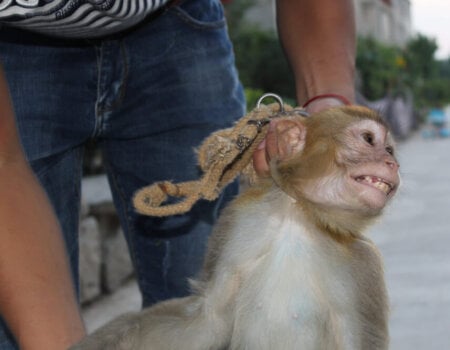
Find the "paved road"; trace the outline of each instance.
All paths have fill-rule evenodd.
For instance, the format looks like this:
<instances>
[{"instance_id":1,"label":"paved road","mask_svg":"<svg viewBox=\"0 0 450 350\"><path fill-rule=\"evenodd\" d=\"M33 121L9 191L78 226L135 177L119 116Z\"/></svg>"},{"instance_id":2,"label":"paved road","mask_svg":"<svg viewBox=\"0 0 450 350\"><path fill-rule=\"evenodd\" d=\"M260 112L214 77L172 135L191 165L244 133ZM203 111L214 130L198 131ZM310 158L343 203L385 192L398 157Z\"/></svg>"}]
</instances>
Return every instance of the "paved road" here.
<instances>
[{"instance_id":1,"label":"paved road","mask_svg":"<svg viewBox=\"0 0 450 350\"><path fill-rule=\"evenodd\" d=\"M402 180L402 187L396 199L388 209L381 223L371 230L370 235L379 246L384 257L387 281L391 300L391 350L450 350L450 139L425 140L417 135L399 146Z\"/></svg>"},{"instance_id":2,"label":"paved road","mask_svg":"<svg viewBox=\"0 0 450 350\"><path fill-rule=\"evenodd\" d=\"M424 140L418 135L399 145L399 154L403 184L397 198L388 209L382 221L369 232L369 236L379 245L385 260L386 274L392 309L391 320L391 350L450 350L450 139L434 140ZM84 311L89 330L95 328L118 313L139 308L139 298L136 285L131 283L114 295Z\"/></svg>"}]
</instances>

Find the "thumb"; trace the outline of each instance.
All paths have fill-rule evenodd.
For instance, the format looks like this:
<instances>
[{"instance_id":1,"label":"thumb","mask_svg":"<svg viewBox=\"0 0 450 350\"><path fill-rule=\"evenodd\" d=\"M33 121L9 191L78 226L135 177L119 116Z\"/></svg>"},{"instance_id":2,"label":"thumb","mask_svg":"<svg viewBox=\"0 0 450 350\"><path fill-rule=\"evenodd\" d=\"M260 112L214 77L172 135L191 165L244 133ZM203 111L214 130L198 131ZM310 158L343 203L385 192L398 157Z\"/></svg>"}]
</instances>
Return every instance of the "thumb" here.
<instances>
[{"instance_id":1,"label":"thumb","mask_svg":"<svg viewBox=\"0 0 450 350\"><path fill-rule=\"evenodd\" d=\"M253 155L253 165L256 172L258 176L266 177L270 175L270 171L269 164L270 160L277 157L278 153L277 137L276 128L277 120L273 119L270 123L269 129L265 138L258 146Z\"/></svg>"}]
</instances>

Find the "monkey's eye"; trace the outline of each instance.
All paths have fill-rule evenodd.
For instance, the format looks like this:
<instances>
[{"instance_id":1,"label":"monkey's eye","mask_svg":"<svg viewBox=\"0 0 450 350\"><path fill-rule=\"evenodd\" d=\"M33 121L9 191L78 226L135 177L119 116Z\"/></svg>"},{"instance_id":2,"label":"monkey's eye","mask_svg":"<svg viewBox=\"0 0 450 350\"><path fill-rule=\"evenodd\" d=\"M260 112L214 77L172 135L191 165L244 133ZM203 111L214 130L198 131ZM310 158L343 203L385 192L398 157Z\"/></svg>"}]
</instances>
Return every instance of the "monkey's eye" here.
<instances>
[{"instance_id":1,"label":"monkey's eye","mask_svg":"<svg viewBox=\"0 0 450 350\"><path fill-rule=\"evenodd\" d=\"M364 141L368 143L368 144L373 146L374 144L374 137L372 133L368 132L364 132L362 135L362 137L364 140Z\"/></svg>"},{"instance_id":2,"label":"monkey's eye","mask_svg":"<svg viewBox=\"0 0 450 350\"><path fill-rule=\"evenodd\" d=\"M387 153L390 153L388 154L392 155L394 154L394 150L393 147L389 146L388 145L385 149Z\"/></svg>"}]
</instances>

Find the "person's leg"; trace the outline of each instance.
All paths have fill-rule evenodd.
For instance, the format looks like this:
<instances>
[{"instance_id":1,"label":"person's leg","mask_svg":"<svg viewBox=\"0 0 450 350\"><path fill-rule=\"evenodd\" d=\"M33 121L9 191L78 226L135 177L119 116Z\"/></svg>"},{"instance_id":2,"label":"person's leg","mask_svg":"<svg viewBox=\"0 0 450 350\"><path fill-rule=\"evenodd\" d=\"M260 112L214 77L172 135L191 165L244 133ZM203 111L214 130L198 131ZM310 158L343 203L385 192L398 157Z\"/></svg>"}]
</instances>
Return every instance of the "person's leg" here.
<instances>
[{"instance_id":1,"label":"person's leg","mask_svg":"<svg viewBox=\"0 0 450 350\"><path fill-rule=\"evenodd\" d=\"M120 70L117 79L124 88L105 112L100 144L103 149L114 198L129 244L145 306L164 299L186 295L189 291L187 278L195 275L201 267L207 239L220 207L237 192L237 183L230 186L219 200L213 203L201 201L187 214L164 218L147 217L136 214L131 202L133 194L140 188L156 181L167 180L178 182L195 179L201 175L198 169L194 150L212 131L229 126L245 113L243 92L235 71L232 48L228 39L222 8L219 0L189 0L133 31L120 43L124 69Z\"/></svg>"},{"instance_id":2,"label":"person's leg","mask_svg":"<svg viewBox=\"0 0 450 350\"><path fill-rule=\"evenodd\" d=\"M39 180L45 189L54 208L61 225L70 259L74 281L78 284L78 215L80 196L80 185L82 152L82 144L89 136L94 125L95 79L96 58L94 49L86 47L65 47L62 42L10 29L1 29L0 34L0 57L10 89L22 144L28 159ZM10 336L0 330L0 349L12 349L16 348ZM88 68L88 60L95 65Z\"/></svg>"}]
</instances>

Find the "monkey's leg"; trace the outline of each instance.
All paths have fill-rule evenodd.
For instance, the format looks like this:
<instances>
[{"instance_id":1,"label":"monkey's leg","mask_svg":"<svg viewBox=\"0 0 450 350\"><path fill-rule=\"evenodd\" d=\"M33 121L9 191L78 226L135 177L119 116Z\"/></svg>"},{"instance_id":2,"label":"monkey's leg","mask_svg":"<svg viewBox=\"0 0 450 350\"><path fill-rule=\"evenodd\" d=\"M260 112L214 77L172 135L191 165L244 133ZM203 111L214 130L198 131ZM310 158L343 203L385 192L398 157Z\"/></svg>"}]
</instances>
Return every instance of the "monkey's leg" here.
<instances>
[{"instance_id":1,"label":"monkey's leg","mask_svg":"<svg viewBox=\"0 0 450 350\"><path fill-rule=\"evenodd\" d=\"M228 313L218 312L217 307L208 297L204 296L195 295L187 298L173 300L159 304L143 313L141 317L141 341L140 346L136 349L175 350L218 350L223 348L228 342L231 332L231 321L227 321L228 317Z\"/></svg>"},{"instance_id":2,"label":"monkey's leg","mask_svg":"<svg viewBox=\"0 0 450 350\"><path fill-rule=\"evenodd\" d=\"M123 315L102 327L76 345L70 348L70 350L101 350L105 349L114 350L131 350L138 349L137 344L138 344L140 328L139 315L141 313L131 313Z\"/></svg>"},{"instance_id":3,"label":"monkey's leg","mask_svg":"<svg viewBox=\"0 0 450 350\"><path fill-rule=\"evenodd\" d=\"M70 350L180 350L217 350L226 346L231 330L231 322L226 322L223 313L219 314L214 311L214 305L208 305L207 298L195 295L189 297L171 300L164 302L138 313L124 315L101 328Z\"/></svg>"}]
</instances>

